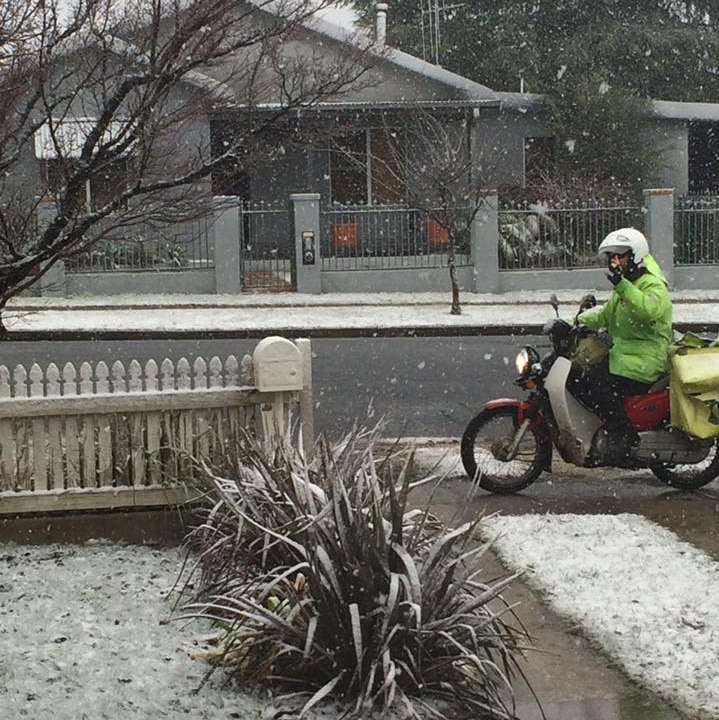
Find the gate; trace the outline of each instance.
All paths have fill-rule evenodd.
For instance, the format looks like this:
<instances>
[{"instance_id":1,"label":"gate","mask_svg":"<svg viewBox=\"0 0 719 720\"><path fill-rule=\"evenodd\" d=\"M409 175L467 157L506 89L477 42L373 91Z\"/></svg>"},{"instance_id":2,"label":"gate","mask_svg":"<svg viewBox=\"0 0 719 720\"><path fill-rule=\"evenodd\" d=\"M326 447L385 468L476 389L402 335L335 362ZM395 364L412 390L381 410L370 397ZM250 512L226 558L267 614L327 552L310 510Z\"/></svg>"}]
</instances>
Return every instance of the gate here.
<instances>
[{"instance_id":1,"label":"gate","mask_svg":"<svg viewBox=\"0 0 719 720\"><path fill-rule=\"evenodd\" d=\"M241 250L240 255L242 286L243 292L279 292L296 291L295 251L290 213L286 204L254 203L245 201L241 206L240 221L240 234Z\"/></svg>"}]
</instances>

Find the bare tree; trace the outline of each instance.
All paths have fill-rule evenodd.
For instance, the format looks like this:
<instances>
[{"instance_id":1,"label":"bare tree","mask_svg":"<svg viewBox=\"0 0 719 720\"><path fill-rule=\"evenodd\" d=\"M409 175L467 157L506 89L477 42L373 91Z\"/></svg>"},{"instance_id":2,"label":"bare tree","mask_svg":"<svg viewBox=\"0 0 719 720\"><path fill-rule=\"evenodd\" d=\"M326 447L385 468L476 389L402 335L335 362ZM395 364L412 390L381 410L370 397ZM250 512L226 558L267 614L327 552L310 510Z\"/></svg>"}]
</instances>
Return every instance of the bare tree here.
<instances>
[{"instance_id":1,"label":"bare tree","mask_svg":"<svg viewBox=\"0 0 719 720\"><path fill-rule=\"evenodd\" d=\"M294 41L310 16L330 2L327 0L32 0L27 3L3 3L0 12L0 183L0 313L10 298L27 288L59 260L86 249L109 229L144 221L169 222L201 213L210 195L208 177L230 161L246 169L270 159L282 144L302 141L296 120L300 110L332 97L363 78L376 49L358 40L340 61L298 50ZM232 119L232 132L225 132L220 150L210 144L210 120L219 117ZM104 192L92 197L91 185L104 185ZM43 222L36 221L41 202L44 210Z\"/></svg>"},{"instance_id":2,"label":"bare tree","mask_svg":"<svg viewBox=\"0 0 719 720\"><path fill-rule=\"evenodd\" d=\"M389 144L391 160L385 163L387 177L398 186L403 187L406 200L409 205L423 211L446 236L447 259L451 288L451 314L461 314L460 294L456 268L456 254L458 249L469 252L470 236L473 220L484 204L486 189L482 183L482 171L478 158L471 153L471 129L465 111L449 116L419 106L404 122L404 131L400 133L386 126L395 141Z\"/></svg>"}]
</instances>

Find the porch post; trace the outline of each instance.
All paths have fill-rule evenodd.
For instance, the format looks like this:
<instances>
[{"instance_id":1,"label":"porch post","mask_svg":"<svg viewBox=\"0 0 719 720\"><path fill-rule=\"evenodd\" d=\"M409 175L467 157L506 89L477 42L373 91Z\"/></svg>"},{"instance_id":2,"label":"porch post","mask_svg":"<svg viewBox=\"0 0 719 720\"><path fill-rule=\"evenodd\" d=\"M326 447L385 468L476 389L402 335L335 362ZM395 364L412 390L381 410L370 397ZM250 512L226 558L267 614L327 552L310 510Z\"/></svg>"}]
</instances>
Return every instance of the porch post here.
<instances>
[{"instance_id":1,"label":"porch post","mask_svg":"<svg viewBox=\"0 0 719 720\"><path fill-rule=\"evenodd\" d=\"M296 285L298 293L318 294L322 293L321 284L320 228L320 214L319 209L320 197L319 193L290 194L293 213L293 225L296 266Z\"/></svg>"},{"instance_id":2,"label":"porch post","mask_svg":"<svg viewBox=\"0 0 719 720\"><path fill-rule=\"evenodd\" d=\"M499 292L498 209L498 195L494 193L484 197L478 210L473 219L470 235L471 247L471 259L473 267L474 283L473 292L490 293Z\"/></svg>"},{"instance_id":3,"label":"porch post","mask_svg":"<svg viewBox=\"0 0 719 720\"><path fill-rule=\"evenodd\" d=\"M58 260L37 280L37 287L41 296L65 296L66 288L65 282L66 278L64 261ZM55 214L55 207L53 203L49 203L41 202L37 207L37 213L38 231L43 232Z\"/></svg>"},{"instance_id":4,"label":"porch post","mask_svg":"<svg viewBox=\"0 0 719 720\"><path fill-rule=\"evenodd\" d=\"M214 198L215 206L214 234L215 290L216 294L235 294L241 292L240 243L240 215L238 198L233 196L218 196Z\"/></svg>"},{"instance_id":5,"label":"porch post","mask_svg":"<svg viewBox=\"0 0 719 720\"><path fill-rule=\"evenodd\" d=\"M651 252L665 273L670 287L674 287L674 189L647 189L643 191L646 212L645 225L645 233L648 239Z\"/></svg>"}]
</instances>

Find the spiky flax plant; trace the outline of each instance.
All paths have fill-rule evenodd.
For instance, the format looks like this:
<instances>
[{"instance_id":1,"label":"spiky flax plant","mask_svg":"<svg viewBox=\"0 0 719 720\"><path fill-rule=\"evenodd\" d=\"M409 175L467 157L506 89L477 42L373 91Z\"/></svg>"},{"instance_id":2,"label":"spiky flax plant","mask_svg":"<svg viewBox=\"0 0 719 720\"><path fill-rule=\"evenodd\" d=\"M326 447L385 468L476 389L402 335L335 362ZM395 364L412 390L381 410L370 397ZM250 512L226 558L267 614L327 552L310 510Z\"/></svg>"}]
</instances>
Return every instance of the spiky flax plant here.
<instances>
[{"instance_id":1,"label":"spiky flax plant","mask_svg":"<svg viewBox=\"0 0 719 720\"><path fill-rule=\"evenodd\" d=\"M514 577L483 583L478 559L487 547L476 538L476 520L453 529L444 527L426 510L409 509L408 496L416 481L411 480L411 449L396 446L381 453L376 430L356 430L337 445L319 440L311 464L282 444L269 453L247 436L241 440L233 468L207 470L209 507L186 539L193 597L183 607L183 616L209 618L219 631L213 662L226 667L243 683L269 685L304 694L303 714L322 700L340 701L348 716L366 716L373 710L419 717L431 713L443 718L450 708L463 708L474 718L513 718L512 683L520 671L518 662L528 638L499 594Z\"/></svg>"}]
</instances>

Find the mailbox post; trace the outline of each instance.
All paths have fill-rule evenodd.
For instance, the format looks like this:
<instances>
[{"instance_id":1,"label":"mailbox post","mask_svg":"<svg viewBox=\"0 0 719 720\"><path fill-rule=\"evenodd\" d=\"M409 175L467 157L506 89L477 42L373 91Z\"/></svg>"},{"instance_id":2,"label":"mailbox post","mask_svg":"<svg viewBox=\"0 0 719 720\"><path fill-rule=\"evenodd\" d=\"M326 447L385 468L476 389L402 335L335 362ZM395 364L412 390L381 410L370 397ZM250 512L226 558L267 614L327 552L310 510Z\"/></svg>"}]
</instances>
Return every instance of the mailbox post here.
<instances>
[{"instance_id":1,"label":"mailbox post","mask_svg":"<svg viewBox=\"0 0 719 720\"><path fill-rule=\"evenodd\" d=\"M303 388L303 362L299 348L289 340L278 336L269 336L260 341L253 352L254 383L259 392L272 394L271 402L261 404L261 411L263 434L267 442L281 441L287 436L288 426L287 420L289 409L285 394L292 391L300 392Z\"/></svg>"}]
</instances>

